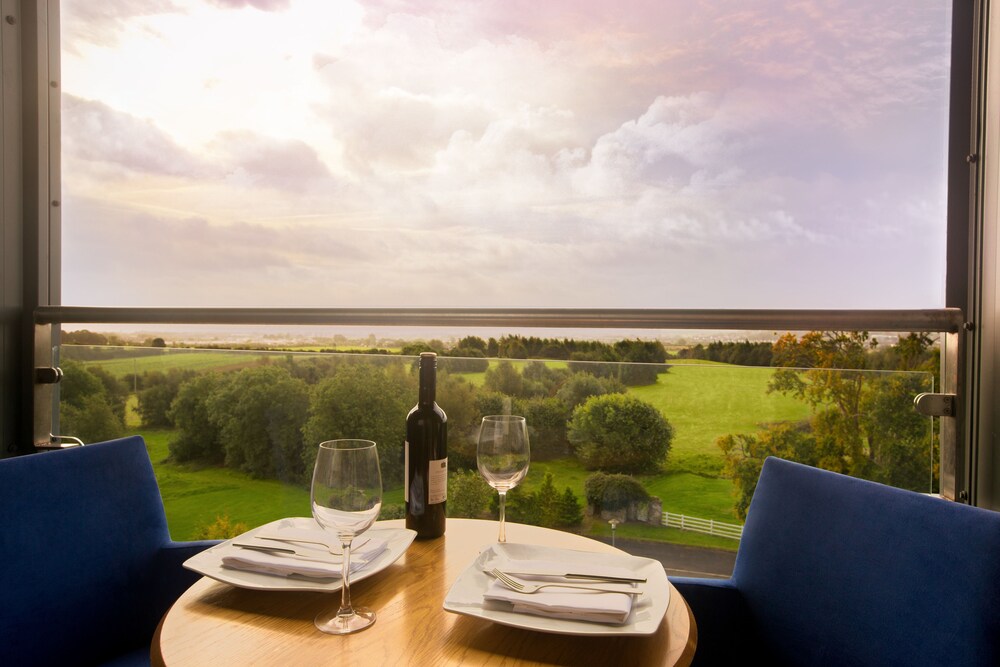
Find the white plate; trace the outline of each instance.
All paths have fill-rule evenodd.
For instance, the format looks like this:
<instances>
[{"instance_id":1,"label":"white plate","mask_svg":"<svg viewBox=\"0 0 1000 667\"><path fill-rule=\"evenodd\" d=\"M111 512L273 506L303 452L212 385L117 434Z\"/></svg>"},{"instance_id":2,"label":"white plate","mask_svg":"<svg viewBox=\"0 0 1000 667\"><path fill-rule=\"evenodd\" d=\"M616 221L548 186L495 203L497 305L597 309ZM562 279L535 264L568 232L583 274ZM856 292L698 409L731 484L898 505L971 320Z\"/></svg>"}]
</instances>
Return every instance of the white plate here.
<instances>
[{"instance_id":1,"label":"white plate","mask_svg":"<svg viewBox=\"0 0 1000 667\"><path fill-rule=\"evenodd\" d=\"M279 520L259 527L230 540L225 541L190 558L184 563L185 567L206 576L238 587L259 590L332 592L341 590L341 579L323 580L292 576L288 577L271 575L222 567L222 557L243 551L232 545L233 541L253 536L260 531L291 527L321 531L313 518L294 517ZM416 531L399 528L380 528L376 525L364 535L387 540L387 549L363 569L352 572L350 582L360 581L381 571L397 560L408 548L416 536Z\"/></svg>"},{"instance_id":2,"label":"white plate","mask_svg":"<svg viewBox=\"0 0 1000 667\"><path fill-rule=\"evenodd\" d=\"M452 586L444 602L444 609L451 612L482 618L507 626L557 634L630 636L653 634L658 628L665 614L669 602L670 588L663 565L655 560L627 555L569 550L522 544L491 545L461 574ZM638 585L645 593L636 599L628 619L623 625L610 625L581 621L559 619L516 613L502 609L502 603L484 603L483 596L492 578L484 572L486 564L499 557L517 560L547 560L584 565L604 565L624 568L648 580Z\"/></svg>"}]
</instances>

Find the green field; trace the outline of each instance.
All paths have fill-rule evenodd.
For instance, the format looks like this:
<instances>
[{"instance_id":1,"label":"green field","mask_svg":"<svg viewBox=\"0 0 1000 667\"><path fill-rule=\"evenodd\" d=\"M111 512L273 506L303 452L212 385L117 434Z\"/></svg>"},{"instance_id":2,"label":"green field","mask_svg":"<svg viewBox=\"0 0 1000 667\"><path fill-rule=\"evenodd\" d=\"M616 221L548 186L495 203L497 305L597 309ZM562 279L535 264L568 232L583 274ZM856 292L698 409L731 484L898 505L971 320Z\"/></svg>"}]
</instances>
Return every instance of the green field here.
<instances>
[{"instance_id":1,"label":"green field","mask_svg":"<svg viewBox=\"0 0 1000 667\"><path fill-rule=\"evenodd\" d=\"M276 353L236 351L198 351L167 349L163 352L155 355L121 358L83 361L87 365L98 366L117 377L131 376L149 371L167 371L171 369L181 369L197 371L236 369L257 363L266 358L279 358ZM74 359L72 348L66 346L64 350L64 358Z\"/></svg>"},{"instance_id":2,"label":"green field","mask_svg":"<svg viewBox=\"0 0 1000 667\"><path fill-rule=\"evenodd\" d=\"M629 388L630 393L659 408L674 428L674 437L666 469L718 476L721 466L721 453L715 443L718 438L727 434L756 432L765 423L806 419L809 414L809 407L800 400L777 393L767 394L767 384L775 369L763 367L747 367L704 363L671 366L669 372L660 374L655 385Z\"/></svg>"}]
</instances>

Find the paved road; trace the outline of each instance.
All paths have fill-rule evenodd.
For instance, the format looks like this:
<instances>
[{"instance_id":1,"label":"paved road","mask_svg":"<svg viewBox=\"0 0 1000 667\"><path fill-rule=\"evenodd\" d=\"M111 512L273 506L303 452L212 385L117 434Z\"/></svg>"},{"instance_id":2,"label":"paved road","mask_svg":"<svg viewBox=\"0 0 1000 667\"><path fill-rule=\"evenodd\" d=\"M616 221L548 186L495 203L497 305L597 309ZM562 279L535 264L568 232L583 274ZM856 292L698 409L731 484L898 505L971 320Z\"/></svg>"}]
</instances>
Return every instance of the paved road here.
<instances>
[{"instance_id":1,"label":"paved road","mask_svg":"<svg viewBox=\"0 0 1000 667\"><path fill-rule=\"evenodd\" d=\"M687 546L664 543L616 538L615 546L633 555L660 560L669 576L728 578L731 574L737 553L723 550ZM611 538L600 538L602 542L611 543Z\"/></svg>"}]
</instances>

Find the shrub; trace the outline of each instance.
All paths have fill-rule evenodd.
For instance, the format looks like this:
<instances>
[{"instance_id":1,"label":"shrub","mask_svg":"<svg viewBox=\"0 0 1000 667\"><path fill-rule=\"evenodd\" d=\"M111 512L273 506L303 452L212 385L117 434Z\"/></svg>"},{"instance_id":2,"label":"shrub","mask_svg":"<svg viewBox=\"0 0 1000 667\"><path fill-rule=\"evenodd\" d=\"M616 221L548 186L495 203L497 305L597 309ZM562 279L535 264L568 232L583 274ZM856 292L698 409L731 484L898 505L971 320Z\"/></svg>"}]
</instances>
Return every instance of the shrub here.
<instances>
[{"instance_id":1,"label":"shrub","mask_svg":"<svg viewBox=\"0 0 1000 667\"><path fill-rule=\"evenodd\" d=\"M645 502L651 497L638 481L628 475L597 473L588 477L585 482L585 493L587 502L594 512L598 513L604 510L615 511L624 509L634 503Z\"/></svg>"},{"instance_id":2,"label":"shrub","mask_svg":"<svg viewBox=\"0 0 1000 667\"><path fill-rule=\"evenodd\" d=\"M592 397L574 411L569 428L569 440L577 448L577 456L587 469L627 473L649 473L658 470L669 451L674 429L655 407L632 396L619 394L610 394Z\"/></svg>"},{"instance_id":3,"label":"shrub","mask_svg":"<svg viewBox=\"0 0 1000 667\"><path fill-rule=\"evenodd\" d=\"M454 473L450 476L449 483L447 505L448 517L484 518L489 516L491 499L497 494L476 471L469 470Z\"/></svg>"},{"instance_id":4,"label":"shrub","mask_svg":"<svg viewBox=\"0 0 1000 667\"><path fill-rule=\"evenodd\" d=\"M197 540L222 539L230 539L248 531L249 529L248 525L242 522L233 523L227 515L217 516L214 523L199 525L190 539Z\"/></svg>"}]
</instances>

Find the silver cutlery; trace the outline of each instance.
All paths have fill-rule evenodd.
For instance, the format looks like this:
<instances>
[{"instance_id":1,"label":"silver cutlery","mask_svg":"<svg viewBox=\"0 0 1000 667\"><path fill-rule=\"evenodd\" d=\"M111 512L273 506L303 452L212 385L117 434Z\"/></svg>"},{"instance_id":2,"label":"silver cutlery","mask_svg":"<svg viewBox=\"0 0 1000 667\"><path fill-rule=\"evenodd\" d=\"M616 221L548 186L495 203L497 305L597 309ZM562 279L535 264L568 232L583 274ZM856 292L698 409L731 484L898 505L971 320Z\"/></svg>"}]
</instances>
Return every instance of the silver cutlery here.
<instances>
[{"instance_id":1,"label":"silver cutlery","mask_svg":"<svg viewBox=\"0 0 1000 667\"><path fill-rule=\"evenodd\" d=\"M309 554L305 554L290 547L285 547L255 544L241 543L233 542L232 546L238 548L292 557L298 560L305 560L330 564L335 562L330 559L315 557L321 555L321 552L313 552Z\"/></svg>"},{"instance_id":2,"label":"silver cutlery","mask_svg":"<svg viewBox=\"0 0 1000 667\"><path fill-rule=\"evenodd\" d=\"M637 577L604 575L592 573L579 573L559 571L541 571L535 572L519 571L517 574L524 576L541 576L560 577L568 579L580 580L611 583L647 583L647 577Z\"/></svg>"},{"instance_id":3,"label":"silver cutlery","mask_svg":"<svg viewBox=\"0 0 1000 667\"><path fill-rule=\"evenodd\" d=\"M287 536L267 535L258 534L253 537L256 539L273 541L287 543L299 543L319 545L325 548L333 555L343 555L342 549L334 546L325 541ZM368 543L371 537L364 537L352 543L352 554L356 553L357 549Z\"/></svg>"},{"instance_id":4,"label":"silver cutlery","mask_svg":"<svg viewBox=\"0 0 1000 667\"><path fill-rule=\"evenodd\" d=\"M493 568L489 573L491 574L506 587L517 592L528 594L533 593L542 588L551 587L569 588L601 592L610 592L636 596L642 595L643 591L636 589L621 588L609 586L602 586L561 582L528 582Z\"/></svg>"}]
</instances>

